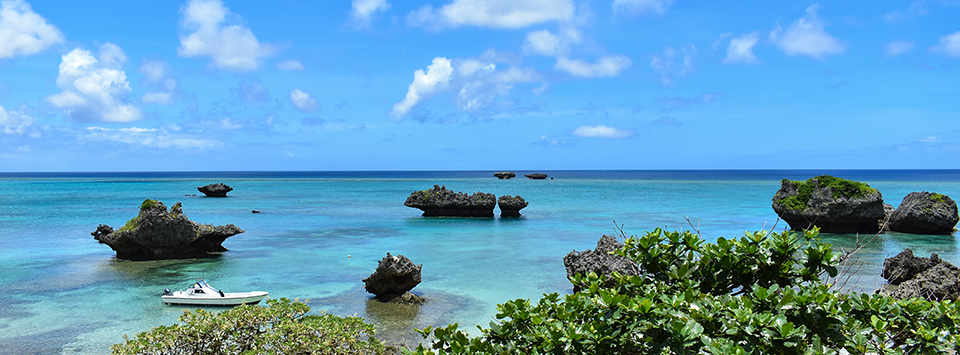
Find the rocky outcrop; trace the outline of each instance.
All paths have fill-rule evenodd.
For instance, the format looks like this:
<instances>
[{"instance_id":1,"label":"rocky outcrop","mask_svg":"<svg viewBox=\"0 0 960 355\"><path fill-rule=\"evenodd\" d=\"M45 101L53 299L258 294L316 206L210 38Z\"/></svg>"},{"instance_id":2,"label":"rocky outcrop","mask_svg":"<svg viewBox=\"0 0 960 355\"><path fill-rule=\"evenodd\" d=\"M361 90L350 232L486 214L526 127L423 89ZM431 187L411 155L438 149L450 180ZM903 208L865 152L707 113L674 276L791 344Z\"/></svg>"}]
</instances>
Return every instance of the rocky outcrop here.
<instances>
[{"instance_id":1,"label":"rocky outcrop","mask_svg":"<svg viewBox=\"0 0 960 355\"><path fill-rule=\"evenodd\" d=\"M543 173L533 173L531 174L525 174L524 176L530 179L546 179L548 175Z\"/></svg>"},{"instance_id":2,"label":"rocky outcrop","mask_svg":"<svg viewBox=\"0 0 960 355\"><path fill-rule=\"evenodd\" d=\"M123 227L115 231L107 225L100 225L92 234L96 240L111 247L117 254L117 258L136 260L151 260L205 257L218 252L228 251L221 244L226 238L245 232L232 224L223 226L203 225L190 220L183 213L180 201L172 206L169 212L163 202L147 199L141 205L138 216L129 220Z\"/></svg>"},{"instance_id":3,"label":"rocky outcrop","mask_svg":"<svg viewBox=\"0 0 960 355\"><path fill-rule=\"evenodd\" d=\"M911 249L907 249L896 256L885 260L882 276L890 282L891 287L884 288L878 291L879 293L899 299L907 299L917 297L929 300L951 300L956 301L960 296L960 269L953 265L940 259L936 253L932 254L930 258L914 257Z\"/></svg>"},{"instance_id":4,"label":"rocky outcrop","mask_svg":"<svg viewBox=\"0 0 960 355\"><path fill-rule=\"evenodd\" d=\"M493 175L499 179L510 179L516 177L516 176L515 172L498 172Z\"/></svg>"},{"instance_id":5,"label":"rocky outcrop","mask_svg":"<svg viewBox=\"0 0 960 355\"><path fill-rule=\"evenodd\" d=\"M364 282L366 291L375 295L378 300L385 302L398 299L397 303L409 304L418 302L422 303L422 298L408 292L421 282L421 273L422 265L416 265L409 259L403 255L393 256L387 252L387 256L380 261L376 270L368 277L362 280Z\"/></svg>"},{"instance_id":6,"label":"rocky outcrop","mask_svg":"<svg viewBox=\"0 0 960 355\"><path fill-rule=\"evenodd\" d=\"M879 231L878 221L884 219L884 204L880 192L866 184L834 177L827 175L823 175L803 181L782 180L781 187L774 197L772 206L776 213L795 230L801 230L816 226L826 233L873 233Z\"/></svg>"},{"instance_id":7,"label":"rocky outcrop","mask_svg":"<svg viewBox=\"0 0 960 355\"><path fill-rule=\"evenodd\" d=\"M604 286L611 287L615 285L615 281L610 277L614 271L622 275L638 275L638 267L636 263L629 258L611 254L611 252L623 247L623 244L617 241L614 237L604 234L598 242L595 251L588 250L581 252L573 251L563 258L568 278L574 286L574 292L579 292L582 285L579 284L574 281L574 277L577 273L584 277L592 272L605 279Z\"/></svg>"},{"instance_id":8,"label":"rocky outcrop","mask_svg":"<svg viewBox=\"0 0 960 355\"><path fill-rule=\"evenodd\" d=\"M500 197L497 201L499 208L501 212L501 217L520 217L521 215L519 211L527 206L529 204L519 195L515 196L505 195Z\"/></svg>"},{"instance_id":9,"label":"rocky outcrop","mask_svg":"<svg viewBox=\"0 0 960 355\"><path fill-rule=\"evenodd\" d=\"M200 192L205 194L208 197L226 197L227 193L233 190L231 187L222 183L218 183L216 184L210 184L197 188Z\"/></svg>"},{"instance_id":10,"label":"rocky outcrop","mask_svg":"<svg viewBox=\"0 0 960 355\"><path fill-rule=\"evenodd\" d=\"M891 215L887 229L899 232L922 234L948 234L954 231L956 225L960 219L956 202L946 195L927 192L910 192L903 200L899 206Z\"/></svg>"},{"instance_id":11,"label":"rocky outcrop","mask_svg":"<svg viewBox=\"0 0 960 355\"><path fill-rule=\"evenodd\" d=\"M434 185L433 189L412 192L403 205L423 210L423 216L445 216L468 217L494 217L493 211L497 201L493 194L478 192L471 195L446 189L445 186Z\"/></svg>"}]
</instances>

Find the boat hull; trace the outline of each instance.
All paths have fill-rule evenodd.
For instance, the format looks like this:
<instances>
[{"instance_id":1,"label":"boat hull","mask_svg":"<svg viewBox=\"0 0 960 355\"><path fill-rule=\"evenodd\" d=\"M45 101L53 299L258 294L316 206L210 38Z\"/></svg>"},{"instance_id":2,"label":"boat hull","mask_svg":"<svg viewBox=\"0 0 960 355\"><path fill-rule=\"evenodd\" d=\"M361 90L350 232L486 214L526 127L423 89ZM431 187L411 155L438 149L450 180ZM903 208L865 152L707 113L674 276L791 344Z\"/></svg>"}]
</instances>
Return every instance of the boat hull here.
<instances>
[{"instance_id":1,"label":"boat hull","mask_svg":"<svg viewBox=\"0 0 960 355\"><path fill-rule=\"evenodd\" d=\"M199 296L195 295L185 295L180 290L171 295L160 296L165 304L184 305L213 306L235 306L245 304L257 304L268 295L268 292L257 291L253 292L235 293L226 293L221 297L219 294Z\"/></svg>"}]
</instances>

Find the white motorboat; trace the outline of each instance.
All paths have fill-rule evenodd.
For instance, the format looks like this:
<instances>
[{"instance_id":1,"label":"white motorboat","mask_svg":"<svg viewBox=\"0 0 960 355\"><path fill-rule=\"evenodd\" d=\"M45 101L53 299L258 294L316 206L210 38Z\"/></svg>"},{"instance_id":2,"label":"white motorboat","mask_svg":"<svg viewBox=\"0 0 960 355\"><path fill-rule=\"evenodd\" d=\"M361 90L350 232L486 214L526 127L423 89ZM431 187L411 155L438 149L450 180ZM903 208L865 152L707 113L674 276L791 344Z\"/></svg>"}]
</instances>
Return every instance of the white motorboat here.
<instances>
[{"instance_id":1,"label":"white motorboat","mask_svg":"<svg viewBox=\"0 0 960 355\"><path fill-rule=\"evenodd\" d=\"M257 304L268 295L269 292L259 291L232 293L225 293L211 286L204 279L200 279L185 290L172 291L165 289L161 300L166 304L192 305L211 306L233 306L245 304Z\"/></svg>"}]
</instances>

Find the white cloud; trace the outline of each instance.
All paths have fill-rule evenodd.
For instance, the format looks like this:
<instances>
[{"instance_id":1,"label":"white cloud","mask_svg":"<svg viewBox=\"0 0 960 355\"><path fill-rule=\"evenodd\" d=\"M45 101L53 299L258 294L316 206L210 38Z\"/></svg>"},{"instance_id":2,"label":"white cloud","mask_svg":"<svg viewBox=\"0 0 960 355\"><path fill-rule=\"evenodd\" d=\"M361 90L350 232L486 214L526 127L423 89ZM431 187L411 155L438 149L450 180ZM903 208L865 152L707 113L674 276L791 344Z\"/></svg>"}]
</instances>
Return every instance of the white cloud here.
<instances>
[{"instance_id":1,"label":"white cloud","mask_svg":"<svg viewBox=\"0 0 960 355\"><path fill-rule=\"evenodd\" d=\"M59 108L72 119L81 121L129 122L141 119L141 114L138 108L124 102L131 90L125 72L120 68L126 58L118 46L111 43L106 43L100 46L100 60L95 59L90 51L78 48L62 56L62 61L59 67L59 75L55 83L64 90L59 94L48 96L47 100Z\"/></svg>"},{"instance_id":2,"label":"white cloud","mask_svg":"<svg viewBox=\"0 0 960 355\"><path fill-rule=\"evenodd\" d=\"M635 133L631 130L623 130L602 125L585 126L587 125L576 128L572 133L577 136L589 138L623 138L632 136Z\"/></svg>"},{"instance_id":3,"label":"white cloud","mask_svg":"<svg viewBox=\"0 0 960 355\"><path fill-rule=\"evenodd\" d=\"M142 62L138 70L143 76L143 80L151 87L152 91L148 92L141 96L141 102L147 104L158 104L165 105L173 103L174 94L177 88L177 80L172 77L168 76L169 66L165 61L159 60L147 60Z\"/></svg>"},{"instance_id":4,"label":"white cloud","mask_svg":"<svg viewBox=\"0 0 960 355\"><path fill-rule=\"evenodd\" d=\"M612 6L615 13L623 13L634 16L649 13L661 14L665 13L668 7L672 4L673 0L614 0Z\"/></svg>"},{"instance_id":5,"label":"white cloud","mask_svg":"<svg viewBox=\"0 0 960 355\"><path fill-rule=\"evenodd\" d=\"M406 115L413 106L420 102L423 96L430 96L441 90L444 86L448 84L453 71L450 60L444 57L435 57L425 73L421 68L414 72L414 81L409 85L407 94L404 100L394 105L390 115L394 120L399 121Z\"/></svg>"},{"instance_id":6,"label":"white cloud","mask_svg":"<svg viewBox=\"0 0 960 355\"><path fill-rule=\"evenodd\" d=\"M285 60L277 63L276 66L279 69L287 71L301 71L306 70L304 66L300 61L296 60Z\"/></svg>"},{"instance_id":7,"label":"white cloud","mask_svg":"<svg viewBox=\"0 0 960 355\"><path fill-rule=\"evenodd\" d=\"M87 127L88 134L78 138L82 140L104 141L144 147L166 149L170 148L175 149L215 149L223 147L223 143L213 140L194 138L180 134L172 133L180 130L178 126L173 125L162 128L144 128L132 127L128 128L112 129L100 127Z\"/></svg>"},{"instance_id":8,"label":"white cloud","mask_svg":"<svg viewBox=\"0 0 960 355\"><path fill-rule=\"evenodd\" d=\"M732 38L728 47L726 58L722 61L727 64L734 63L742 63L751 64L758 63L759 61L753 52L753 48L759 40L759 33L755 32L740 37Z\"/></svg>"},{"instance_id":9,"label":"white cloud","mask_svg":"<svg viewBox=\"0 0 960 355\"><path fill-rule=\"evenodd\" d=\"M305 112L310 112L317 111L320 107L318 100L307 92L305 92L298 88L294 88L289 93L291 104L298 110Z\"/></svg>"},{"instance_id":10,"label":"white cloud","mask_svg":"<svg viewBox=\"0 0 960 355\"><path fill-rule=\"evenodd\" d=\"M353 0L350 15L351 21L354 26L358 28L369 28L373 15L378 12L384 12L392 6L385 0Z\"/></svg>"},{"instance_id":11,"label":"white cloud","mask_svg":"<svg viewBox=\"0 0 960 355\"><path fill-rule=\"evenodd\" d=\"M531 54L536 54L550 56L562 56L568 53L571 45L581 42L582 38L582 33L574 28L570 28L562 31L559 35L554 34L547 30L534 31L527 34L523 47L524 52Z\"/></svg>"},{"instance_id":12,"label":"white cloud","mask_svg":"<svg viewBox=\"0 0 960 355\"><path fill-rule=\"evenodd\" d=\"M2 127L4 133L8 134L21 136L26 132L27 128L33 124L36 120L36 119L22 112L12 111L8 112L0 105L0 127Z\"/></svg>"},{"instance_id":13,"label":"white cloud","mask_svg":"<svg viewBox=\"0 0 960 355\"><path fill-rule=\"evenodd\" d=\"M926 2L925 0L920 0L912 3L905 13L899 10L889 13L883 17L886 22L893 23L898 23L902 20L915 17L921 15L926 15L929 11L925 8Z\"/></svg>"},{"instance_id":14,"label":"white cloud","mask_svg":"<svg viewBox=\"0 0 960 355\"><path fill-rule=\"evenodd\" d=\"M798 54L810 56L821 60L827 55L844 53L847 45L839 40L831 36L824 30L826 24L818 19L817 14L818 3L806 8L807 15L793 23L784 32L779 24L770 34L771 40L789 56Z\"/></svg>"},{"instance_id":15,"label":"white cloud","mask_svg":"<svg viewBox=\"0 0 960 355\"><path fill-rule=\"evenodd\" d=\"M666 47L662 55L654 55L651 59L650 66L659 77L660 84L665 86L674 85L674 76L686 77L694 72L694 60L698 53L697 48L693 45L689 45L678 50L672 47Z\"/></svg>"},{"instance_id":16,"label":"white cloud","mask_svg":"<svg viewBox=\"0 0 960 355\"><path fill-rule=\"evenodd\" d=\"M434 28L469 26L475 26L497 28L520 28L535 24L553 21L568 21L574 17L574 6L571 0L528 0L524 1L508 0L455 0L435 10L430 4L410 13L408 17L408 22L413 25Z\"/></svg>"},{"instance_id":17,"label":"white cloud","mask_svg":"<svg viewBox=\"0 0 960 355\"><path fill-rule=\"evenodd\" d=\"M885 50L886 55L890 57L894 57L904 53L914 48L915 44L913 41L899 40L890 42L886 47Z\"/></svg>"},{"instance_id":18,"label":"white cloud","mask_svg":"<svg viewBox=\"0 0 960 355\"><path fill-rule=\"evenodd\" d=\"M2 0L0 4L0 59L31 55L39 52L50 46L64 41L64 37L57 27L50 24L37 13L33 12L29 4L21 0Z\"/></svg>"},{"instance_id":19,"label":"white cloud","mask_svg":"<svg viewBox=\"0 0 960 355\"><path fill-rule=\"evenodd\" d=\"M182 15L181 22L180 46L177 50L179 55L185 57L209 56L212 60L211 65L217 68L239 72L245 72L257 69L261 64L263 58L272 55L274 51L271 45L260 43L249 28L240 25L228 23L227 17L237 17L219 0L190 0L181 10Z\"/></svg>"},{"instance_id":20,"label":"white cloud","mask_svg":"<svg viewBox=\"0 0 960 355\"><path fill-rule=\"evenodd\" d=\"M166 92L150 92L145 94L141 96L141 101L146 104L163 104L161 105L171 104L173 101L173 94Z\"/></svg>"},{"instance_id":21,"label":"white cloud","mask_svg":"<svg viewBox=\"0 0 960 355\"><path fill-rule=\"evenodd\" d=\"M938 44L935 46L930 48L930 51L943 54L952 57L956 58L960 58L960 31L944 36L940 37Z\"/></svg>"},{"instance_id":22,"label":"white cloud","mask_svg":"<svg viewBox=\"0 0 960 355\"><path fill-rule=\"evenodd\" d=\"M616 76L625 69L631 66L632 62L628 57L620 55L602 56L595 64L580 60L573 60L562 57L558 58L557 62L554 67L557 70L563 71L578 77L609 77Z\"/></svg>"}]
</instances>

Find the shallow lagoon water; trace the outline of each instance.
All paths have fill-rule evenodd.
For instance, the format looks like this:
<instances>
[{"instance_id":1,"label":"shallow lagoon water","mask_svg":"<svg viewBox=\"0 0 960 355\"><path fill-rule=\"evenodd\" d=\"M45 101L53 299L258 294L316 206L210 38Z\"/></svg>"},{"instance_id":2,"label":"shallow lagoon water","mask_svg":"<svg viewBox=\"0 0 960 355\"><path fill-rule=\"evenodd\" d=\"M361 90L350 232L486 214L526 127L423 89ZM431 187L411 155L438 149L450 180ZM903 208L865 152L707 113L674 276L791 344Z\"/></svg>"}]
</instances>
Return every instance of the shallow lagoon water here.
<instances>
[{"instance_id":1,"label":"shallow lagoon water","mask_svg":"<svg viewBox=\"0 0 960 355\"><path fill-rule=\"evenodd\" d=\"M514 298L538 299L544 292L571 292L561 258L572 250L592 249L601 234L613 234L615 222L631 235L655 228L689 229L688 217L707 239L739 237L744 231L786 227L769 206L782 178L803 179L825 173L865 182L880 190L888 203L895 205L910 191L933 191L960 198L960 171L547 171L555 180L497 180L485 172L348 172L0 174L0 353L47 354L103 354L127 335L174 322L185 308L162 305L159 298L164 288L180 289L202 275L224 291L268 290L272 297L307 299L314 310L363 317L376 324L385 340L414 342L419 338L410 328L458 322L464 330L491 322L498 304ZM115 259L113 250L94 241L90 234L100 222L117 228L136 215L140 204L146 198L157 199L169 206L180 200L185 213L196 222L218 224L234 223L246 231L223 243L230 251L217 258L137 262ZM456 191L522 195L530 204L519 219L481 218L426 218L402 204L411 191L431 188L435 183ZM859 263L847 287L855 291L871 291L883 282L878 276L883 259L911 246L919 256L937 252L943 259L960 265L960 253L955 235L936 236L883 233L859 253ZM430 300L419 308L389 308L371 301L361 282L387 253L405 255L423 266L423 281L414 291ZM196 187L221 181L235 188L226 199L197 196ZM858 236L822 234L822 238L839 248L852 249Z\"/></svg>"}]
</instances>

